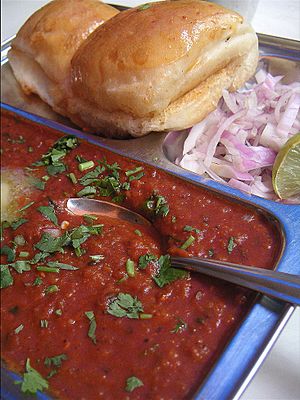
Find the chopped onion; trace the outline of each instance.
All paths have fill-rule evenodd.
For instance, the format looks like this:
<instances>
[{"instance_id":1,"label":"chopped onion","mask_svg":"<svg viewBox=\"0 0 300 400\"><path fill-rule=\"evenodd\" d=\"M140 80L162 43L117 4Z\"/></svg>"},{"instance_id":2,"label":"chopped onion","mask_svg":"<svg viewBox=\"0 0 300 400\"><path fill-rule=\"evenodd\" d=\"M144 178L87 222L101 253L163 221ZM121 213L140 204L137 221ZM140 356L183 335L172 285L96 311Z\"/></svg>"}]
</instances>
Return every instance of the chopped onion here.
<instances>
[{"instance_id":1,"label":"chopped onion","mask_svg":"<svg viewBox=\"0 0 300 400\"><path fill-rule=\"evenodd\" d=\"M272 186L272 166L278 152L288 139L299 131L300 125L300 82L294 82L290 84L281 84L282 76L273 76L261 68L255 75L255 83L247 83L245 87L233 94L225 90L216 110L208 115L205 119L191 128L183 146L183 154L177 156L176 164L199 174L207 174L213 179L250 194L254 194L269 199L277 199Z\"/></svg>"}]
</instances>

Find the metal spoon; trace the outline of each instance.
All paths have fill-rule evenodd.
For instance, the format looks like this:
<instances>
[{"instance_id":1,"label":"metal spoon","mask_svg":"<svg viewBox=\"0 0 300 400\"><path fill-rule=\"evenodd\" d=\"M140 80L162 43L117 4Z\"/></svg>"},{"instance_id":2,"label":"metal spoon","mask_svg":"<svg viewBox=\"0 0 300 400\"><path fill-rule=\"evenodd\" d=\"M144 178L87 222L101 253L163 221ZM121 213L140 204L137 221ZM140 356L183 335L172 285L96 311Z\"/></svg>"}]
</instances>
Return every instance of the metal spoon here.
<instances>
[{"instance_id":1,"label":"metal spoon","mask_svg":"<svg viewBox=\"0 0 300 400\"><path fill-rule=\"evenodd\" d=\"M171 256L171 263L172 267L185 269L198 272L240 285L295 305L300 305L300 276L269 270L226 262L213 260L202 259L195 257L185 258ZM94 214L112 217L128 221L135 224L151 226L151 222L139 214L121 206L104 201L84 198L70 198L67 203L67 208L73 213L77 215Z\"/></svg>"}]
</instances>

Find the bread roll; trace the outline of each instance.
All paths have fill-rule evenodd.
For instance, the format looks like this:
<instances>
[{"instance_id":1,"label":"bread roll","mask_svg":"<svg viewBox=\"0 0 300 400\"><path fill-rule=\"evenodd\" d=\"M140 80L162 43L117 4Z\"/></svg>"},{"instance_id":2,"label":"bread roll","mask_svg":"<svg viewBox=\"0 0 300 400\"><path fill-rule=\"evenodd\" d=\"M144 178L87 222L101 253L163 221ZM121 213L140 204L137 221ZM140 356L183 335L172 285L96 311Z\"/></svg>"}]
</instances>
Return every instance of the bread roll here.
<instances>
[{"instance_id":1,"label":"bread roll","mask_svg":"<svg viewBox=\"0 0 300 400\"><path fill-rule=\"evenodd\" d=\"M8 57L15 75L25 93L36 93L46 102L57 111L63 114L67 114L66 110L69 93L67 85L70 77L70 62L75 52L93 31L104 22L118 13L118 10L97 0L54 0L33 14L22 27L13 41Z\"/></svg>"},{"instance_id":2,"label":"bread roll","mask_svg":"<svg viewBox=\"0 0 300 400\"><path fill-rule=\"evenodd\" d=\"M73 119L80 125L109 136L125 137L129 134L133 136L141 136L153 131L161 131L173 129L184 129L198 122L214 109L222 94L223 89L236 90L255 72L258 56L258 43L256 34L240 15L215 4L197 0L178 0L152 3L122 12L99 28L84 41L72 59L72 84L73 98L70 104L69 112Z\"/></svg>"},{"instance_id":3,"label":"bread roll","mask_svg":"<svg viewBox=\"0 0 300 400\"><path fill-rule=\"evenodd\" d=\"M141 136L153 131L162 131L187 128L200 121L216 107L224 89L236 90L255 72L258 56L258 43L256 34L240 15L215 4L199 0L188 0L166 1L147 4L119 13L115 9L96 0L54 0L33 15L21 29L13 42L9 57L15 76L25 91L36 93L56 111L68 117L81 127L109 137Z\"/></svg>"}]
</instances>

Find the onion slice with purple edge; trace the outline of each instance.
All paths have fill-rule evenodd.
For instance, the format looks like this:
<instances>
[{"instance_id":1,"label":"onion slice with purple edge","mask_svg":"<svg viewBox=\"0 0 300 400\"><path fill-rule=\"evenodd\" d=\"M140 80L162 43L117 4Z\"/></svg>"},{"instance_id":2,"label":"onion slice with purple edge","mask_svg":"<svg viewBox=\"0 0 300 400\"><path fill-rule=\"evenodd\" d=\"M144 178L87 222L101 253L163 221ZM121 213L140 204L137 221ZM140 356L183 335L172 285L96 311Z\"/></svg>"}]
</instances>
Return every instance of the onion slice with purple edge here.
<instances>
[{"instance_id":1,"label":"onion slice with purple edge","mask_svg":"<svg viewBox=\"0 0 300 400\"><path fill-rule=\"evenodd\" d=\"M272 185L272 168L277 154L287 140L300 130L300 82L294 82L290 84L281 83L282 76L274 77L262 69L255 74L255 83L247 83L245 87L234 93L230 93L225 90L216 110L190 129L183 147L183 153L176 158L176 164L201 175L205 174L217 181L248 193L269 199L278 200Z\"/></svg>"}]
</instances>

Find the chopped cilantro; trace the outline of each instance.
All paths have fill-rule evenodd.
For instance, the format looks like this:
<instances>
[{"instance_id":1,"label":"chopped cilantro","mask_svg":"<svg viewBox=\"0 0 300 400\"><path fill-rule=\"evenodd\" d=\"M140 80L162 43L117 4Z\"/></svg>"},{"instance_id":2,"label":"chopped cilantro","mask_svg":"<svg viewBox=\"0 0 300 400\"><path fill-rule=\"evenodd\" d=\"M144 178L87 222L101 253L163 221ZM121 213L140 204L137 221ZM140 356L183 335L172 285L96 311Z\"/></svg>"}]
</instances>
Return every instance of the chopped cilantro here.
<instances>
[{"instance_id":1,"label":"chopped cilantro","mask_svg":"<svg viewBox=\"0 0 300 400\"><path fill-rule=\"evenodd\" d=\"M66 354L61 354L56 356L50 357L46 357L44 361L44 365L48 367L49 368L53 367L52 366L60 368L62 364L62 360L63 361L67 360L67 358Z\"/></svg>"},{"instance_id":2,"label":"chopped cilantro","mask_svg":"<svg viewBox=\"0 0 300 400\"><path fill-rule=\"evenodd\" d=\"M7 263L10 263L14 261L15 259L15 250L10 248L9 246L5 245L1 247L0 252L1 255L6 255L7 257Z\"/></svg>"},{"instance_id":3,"label":"chopped cilantro","mask_svg":"<svg viewBox=\"0 0 300 400\"><path fill-rule=\"evenodd\" d=\"M37 243L35 244L35 248L43 252L51 253L55 252L62 251L62 247L63 247L67 244L69 239L67 233L64 234L60 237L55 237L51 236L48 232L44 233L43 234L41 240Z\"/></svg>"},{"instance_id":4,"label":"chopped cilantro","mask_svg":"<svg viewBox=\"0 0 300 400\"><path fill-rule=\"evenodd\" d=\"M40 190L44 190L45 188L45 182L33 176L32 175L29 179L30 184Z\"/></svg>"},{"instance_id":5,"label":"chopped cilantro","mask_svg":"<svg viewBox=\"0 0 300 400\"><path fill-rule=\"evenodd\" d=\"M37 266L37 271L49 273L59 273L59 268L48 267L44 266Z\"/></svg>"},{"instance_id":6,"label":"chopped cilantro","mask_svg":"<svg viewBox=\"0 0 300 400\"><path fill-rule=\"evenodd\" d=\"M152 314L142 313L140 315L140 319L150 319L154 316Z\"/></svg>"},{"instance_id":7,"label":"chopped cilantro","mask_svg":"<svg viewBox=\"0 0 300 400\"><path fill-rule=\"evenodd\" d=\"M45 289L44 293L45 291L45 294L55 293L55 292L59 291L59 289L57 285L50 285Z\"/></svg>"},{"instance_id":8,"label":"chopped cilantro","mask_svg":"<svg viewBox=\"0 0 300 400\"><path fill-rule=\"evenodd\" d=\"M57 309L54 311L56 315L61 316L62 314L62 310L61 309Z\"/></svg>"},{"instance_id":9,"label":"chopped cilantro","mask_svg":"<svg viewBox=\"0 0 300 400\"><path fill-rule=\"evenodd\" d=\"M68 176L72 183L75 184L77 183L77 179L74 173L70 173L69 175L68 173Z\"/></svg>"},{"instance_id":10,"label":"chopped cilantro","mask_svg":"<svg viewBox=\"0 0 300 400\"><path fill-rule=\"evenodd\" d=\"M86 312L85 313L86 317L89 319L90 323L88 332L88 336L92 341L95 345L97 342L95 334L97 325L96 322L95 318L94 313L93 311L88 311Z\"/></svg>"},{"instance_id":11,"label":"chopped cilantro","mask_svg":"<svg viewBox=\"0 0 300 400\"><path fill-rule=\"evenodd\" d=\"M40 213L46 217L44 218L46 218L52 222L57 226L58 225L58 221L57 217L55 213L54 207L51 205L47 206L41 206L37 208Z\"/></svg>"},{"instance_id":12,"label":"chopped cilantro","mask_svg":"<svg viewBox=\"0 0 300 400\"><path fill-rule=\"evenodd\" d=\"M15 230L25 223L29 221L26 219L20 218L20 219L13 221L10 225L13 230Z\"/></svg>"},{"instance_id":13,"label":"chopped cilantro","mask_svg":"<svg viewBox=\"0 0 300 400\"><path fill-rule=\"evenodd\" d=\"M126 171L125 174L128 177L137 173L143 171L143 167L139 166L141 167L136 167L135 169Z\"/></svg>"},{"instance_id":14,"label":"chopped cilantro","mask_svg":"<svg viewBox=\"0 0 300 400\"><path fill-rule=\"evenodd\" d=\"M126 264L126 270L129 277L134 277L135 275L135 266L134 261L130 260L132 259L127 259Z\"/></svg>"},{"instance_id":15,"label":"chopped cilantro","mask_svg":"<svg viewBox=\"0 0 300 400\"><path fill-rule=\"evenodd\" d=\"M84 185L82 186L87 186L92 184L93 183L100 181L98 178L100 174L104 171L105 168L103 167L97 166L95 169L87 173L79 179L80 184Z\"/></svg>"},{"instance_id":16,"label":"chopped cilantro","mask_svg":"<svg viewBox=\"0 0 300 400\"><path fill-rule=\"evenodd\" d=\"M98 219L99 218L95 215L91 214L85 214L83 215L84 219L85 219L89 222L91 222Z\"/></svg>"},{"instance_id":17,"label":"chopped cilantro","mask_svg":"<svg viewBox=\"0 0 300 400\"><path fill-rule=\"evenodd\" d=\"M174 329L171 330L171 333L177 333L182 331L186 329L187 327L187 325L182 319L178 318L178 321L175 326Z\"/></svg>"},{"instance_id":18,"label":"chopped cilantro","mask_svg":"<svg viewBox=\"0 0 300 400\"><path fill-rule=\"evenodd\" d=\"M41 321L40 319L40 324L41 328L47 328L48 326L48 321L44 319L42 319Z\"/></svg>"},{"instance_id":19,"label":"chopped cilantro","mask_svg":"<svg viewBox=\"0 0 300 400\"><path fill-rule=\"evenodd\" d=\"M82 172L88 169L90 169L94 167L94 162L92 161L87 161L80 163L78 166L79 171Z\"/></svg>"},{"instance_id":20,"label":"chopped cilantro","mask_svg":"<svg viewBox=\"0 0 300 400\"><path fill-rule=\"evenodd\" d=\"M208 252L209 257L213 257L214 255L214 250L213 249L209 249Z\"/></svg>"},{"instance_id":21,"label":"chopped cilantro","mask_svg":"<svg viewBox=\"0 0 300 400\"><path fill-rule=\"evenodd\" d=\"M21 273L31 270L31 268L28 261L26 260L18 260L13 263L9 264L10 266L16 270L16 272Z\"/></svg>"},{"instance_id":22,"label":"chopped cilantro","mask_svg":"<svg viewBox=\"0 0 300 400\"><path fill-rule=\"evenodd\" d=\"M21 212L32 206L32 205L36 202L32 201L30 202L18 210L18 212Z\"/></svg>"},{"instance_id":23,"label":"chopped cilantro","mask_svg":"<svg viewBox=\"0 0 300 400\"><path fill-rule=\"evenodd\" d=\"M139 319L139 313L143 311L143 307L141 302L139 301L137 297L133 297L127 293L119 293L116 298L109 302L107 309L107 312L112 315L119 318L125 317L133 319Z\"/></svg>"},{"instance_id":24,"label":"chopped cilantro","mask_svg":"<svg viewBox=\"0 0 300 400\"><path fill-rule=\"evenodd\" d=\"M134 180L138 180L144 176L143 167L139 166L141 167L134 168L136 169L126 171L125 174L128 178L129 182L133 181Z\"/></svg>"},{"instance_id":25,"label":"chopped cilantro","mask_svg":"<svg viewBox=\"0 0 300 400\"><path fill-rule=\"evenodd\" d=\"M17 235L14 239L14 244L17 246L21 246L25 245L26 242L24 237L21 235Z\"/></svg>"},{"instance_id":26,"label":"chopped cilantro","mask_svg":"<svg viewBox=\"0 0 300 400\"><path fill-rule=\"evenodd\" d=\"M234 237L230 237L228 241L227 248L228 253L229 253L230 255L233 250L235 246L236 248L236 243L234 241Z\"/></svg>"},{"instance_id":27,"label":"chopped cilantro","mask_svg":"<svg viewBox=\"0 0 300 400\"><path fill-rule=\"evenodd\" d=\"M68 264L57 262L59 261L55 261L51 262L47 262L47 266L52 267L50 268L55 268L65 270L76 270L79 268Z\"/></svg>"},{"instance_id":28,"label":"chopped cilantro","mask_svg":"<svg viewBox=\"0 0 300 400\"><path fill-rule=\"evenodd\" d=\"M50 254L45 252L39 252L41 253L36 253L33 258L29 261L31 265L32 264L36 264L40 262L45 260Z\"/></svg>"},{"instance_id":29,"label":"chopped cilantro","mask_svg":"<svg viewBox=\"0 0 300 400\"><path fill-rule=\"evenodd\" d=\"M187 272L183 270L171 267L170 258L169 254L164 256L161 256L158 261L160 266L158 274L153 277L153 278L155 282L159 287L163 287L168 284L178 279L179 279L183 278L187 276Z\"/></svg>"},{"instance_id":30,"label":"chopped cilantro","mask_svg":"<svg viewBox=\"0 0 300 400\"><path fill-rule=\"evenodd\" d=\"M128 182L132 182L132 181L141 179L144 175L144 172L141 172L136 175L133 175L129 176L128 180L130 181Z\"/></svg>"},{"instance_id":31,"label":"chopped cilantro","mask_svg":"<svg viewBox=\"0 0 300 400\"><path fill-rule=\"evenodd\" d=\"M61 138L51 147L47 153L43 155L40 161L33 163L34 166L46 166L48 174L53 176L66 170L66 165L60 160L65 157L69 151L77 147L78 145L78 139L74 136L69 135Z\"/></svg>"},{"instance_id":32,"label":"chopped cilantro","mask_svg":"<svg viewBox=\"0 0 300 400\"><path fill-rule=\"evenodd\" d=\"M25 258L29 256L29 252L25 251L21 251L19 254L20 259L21 258Z\"/></svg>"},{"instance_id":33,"label":"chopped cilantro","mask_svg":"<svg viewBox=\"0 0 300 400\"><path fill-rule=\"evenodd\" d=\"M191 235L190 235L188 239L181 245L181 249L185 250L195 241L195 237Z\"/></svg>"},{"instance_id":34,"label":"chopped cilantro","mask_svg":"<svg viewBox=\"0 0 300 400\"><path fill-rule=\"evenodd\" d=\"M34 280L33 285L34 286L40 286L43 282L43 280L39 277L38 277Z\"/></svg>"},{"instance_id":35,"label":"chopped cilantro","mask_svg":"<svg viewBox=\"0 0 300 400\"><path fill-rule=\"evenodd\" d=\"M14 333L17 334L23 330L24 326L25 325L21 324L16 328L14 329Z\"/></svg>"},{"instance_id":36,"label":"chopped cilantro","mask_svg":"<svg viewBox=\"0 0 300 400\"><path fill-rule=\"evenodd\" d=\"M182 229L185 231L189 232L193 231L198 234L201 233L201 230L198 229L188 225L187 225Z\"/></svg>"},{"instance_id":37,"label":"chopped cilantro","mask_svg":"<svg viewBox=\"0 0 300 400\"><path fill-rule=\"evenodd\" d=\"M157 261L157 257L155 255L148 253L139 257L138 266L139 269L145 269L150 262L155 261L155 262Z\"/></svg>"},{"instance_id":38,"label":"chopped cilantro","mask_svg":"<svg viewBox=\"0 0 300 400\"><path fill-rule=\"evenodd\" d=\"M91 255L89 256L92 260L94 263L104 260L105 256L104 258L104 255L98 254L100 255Z\"/></svg>"},{"instance_id":39,"label":"chopped cilantro","mask_svg":"<svg viewBox=\"0 0 300 400\"><path fill-rule=\"evenodd\" d=\"M10 272L8 265L1 265L0 268L0 288L2 289L12 285L13 283L13 278Z\"/></svg>"},{"instance_id":40,"label":"chopped cilantro","mask_svg":"<svg viewBox=\"0 0 300 400\"><path fill-rule=\"evenodd\" d=\"M23 380L21 384L21 390L23 393L34 394L39 390L39 391L43 391L44 389L48 389L49 386L47 380L44 379L40 374L40 373L30 366L30 360L29 357L26 361L25 372L23 376ZM19 382L15 382L18 383L19 385Z\"/></svg>"},{"instance_id":41,"label":"chopped cilantro","mask_svg":"<svg viewBox=\"0 0 300 400\"><path fill-rule=\"evenodd\" d=\"M133 232L140 237L142 236L142 234L140 230L137 229Z\"/></svg>"},{"instance_id":42,"label":"chopped cilantro","mask_svg":"<svg viewBox=\"0 0 300 400\"><path fill-rule=\"evenodd\" d=\"M126 385L125 389L127 392L131 392L137 388L143 386L143 382L141 380L134 376L130 376L126 381Z\"/></svg>"},{"instance_id":43,"label":"chopped cilantro","mask_svg":"<svg viewBox=\"0 0 300 400\"><path fill-rule=\"evenodd\" d=\"M155 192L153 192L153 194L146 201L144 205L144 207L153 217L160 216L164 217L168 215L169 211L169 206L166 200L163 196L159 195Z\"/></svg>"},{"instance_id":44,"label":"chopped cilantro","mask_svg":"<svg viewBox=\"0 0 300 400\"><path fill-rule=\"evenodd\" d=\"M84 189L80 190L77 194L78 197L90 196L96 194L97 190L96 191L96 187L92 186L86 186Z\"/></svg>"}]
</instances>

